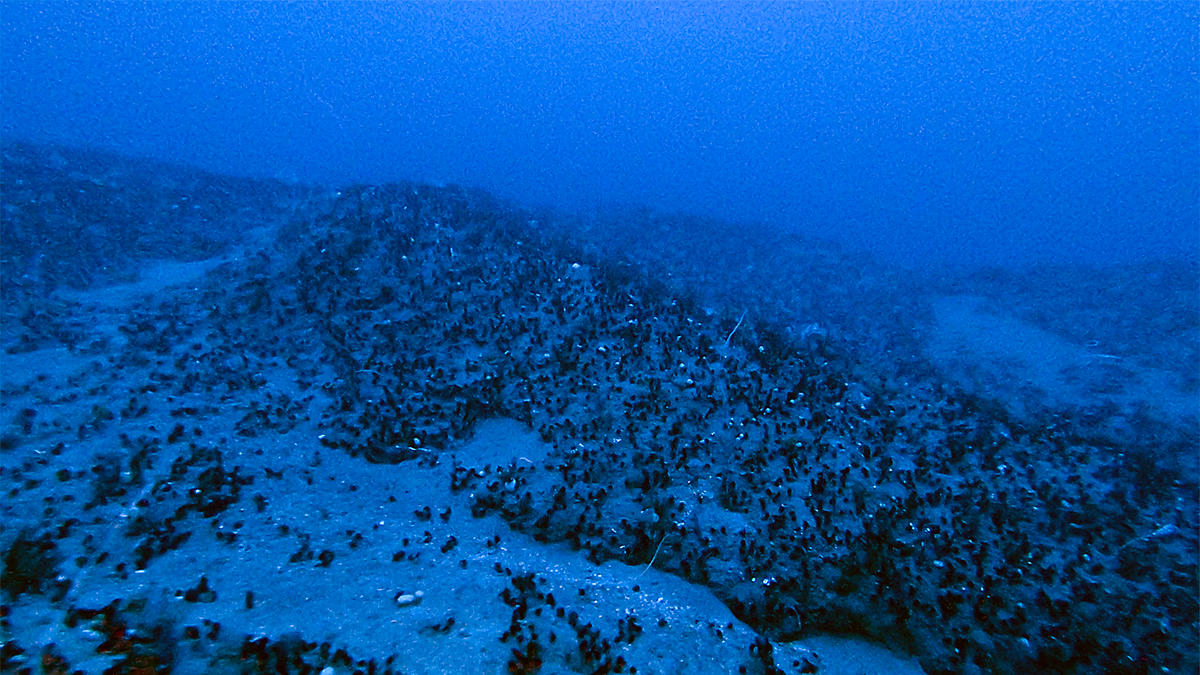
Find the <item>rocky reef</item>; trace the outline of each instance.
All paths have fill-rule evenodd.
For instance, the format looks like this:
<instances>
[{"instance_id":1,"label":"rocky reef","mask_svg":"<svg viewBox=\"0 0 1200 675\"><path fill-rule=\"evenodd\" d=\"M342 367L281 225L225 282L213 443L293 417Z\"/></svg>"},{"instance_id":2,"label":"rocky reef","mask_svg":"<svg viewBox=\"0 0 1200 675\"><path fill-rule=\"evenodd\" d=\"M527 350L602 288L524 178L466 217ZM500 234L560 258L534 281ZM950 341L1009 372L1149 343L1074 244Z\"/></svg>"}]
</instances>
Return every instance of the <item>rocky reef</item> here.
<instances>
[{"instance_id":1,"label":"rocky reef","mask_svg":"<svg viewBox=\"0 0 1200 675\"><path fill-rule=\"evenodd\" d=\"M589 594L498 560L501 536L582 553L594 568L616 563L709 590L739 622L709 625L711 642L740 641L710 672L820 672L819 660L787 651L807 634L855 634L916 655L927 672L1184 672L1197 668L1197 481L1180 458L1195 452L1195 431L1144 424L1118 437L1094 418L1050 407L1019 416L995 400L941 378L917 350L927 311L899 279L797 238L781 244L766 232L723 242L760 267L714 261L664 235L656 247L621 244L619 222L591 227L514 207L477 190L409 184L322 189L196 177L155 184L117 176L114 161L58 165L26 147L4 147L5 289L3 341L11 374L3 379L5 519L22 527L4 535L5 621L12 627L32 612L59 627L22 631L3 645L6 665L71 673L70 629L87 625L104 640L90 648L112 672L147 672L235 663L244 671L432 672L394 645L343 647L298 627L285 634L228 629L241 618L189 620L157 606L220 606L248 617L270 594L271 578L217 583L220 573L182 577L184 551L253 556L320 575L381 546L394 568L487 569L502 589L487 599L506 627L485 663L508 672L661 672L665 666L637 647L686 628L648 612L584 620ZM203 276L121 307L53 290L61 285L100 289L149 253L156 258L213 259ZM412 630L413 639L449 639L473 621L464 609ZM392 612L438 608L429 588L388 589ZM497 453L469 450L481 427L499 421L517 426ZM373 513L374 527L337 527L339 511ZM389 494L365 495L356 487L368 475L392 482ZM289 506L289 498L327 481L326 497ZM239 249L238 227L260 226L259 243ZM484 536L474 523L505 523L512 533ZM160 584L178 593L162 601Z\"/></svg>"}]
</instances>

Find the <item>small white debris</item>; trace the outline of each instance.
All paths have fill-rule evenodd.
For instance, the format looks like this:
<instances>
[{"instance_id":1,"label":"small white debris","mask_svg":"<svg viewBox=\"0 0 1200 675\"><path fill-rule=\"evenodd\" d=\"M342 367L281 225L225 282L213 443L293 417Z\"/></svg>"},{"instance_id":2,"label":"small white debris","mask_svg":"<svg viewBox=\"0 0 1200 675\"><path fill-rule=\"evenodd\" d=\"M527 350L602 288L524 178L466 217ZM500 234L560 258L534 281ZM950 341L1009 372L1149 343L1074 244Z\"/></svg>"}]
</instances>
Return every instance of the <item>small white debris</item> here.
<instances>
[{"instance_id":1,"label":"small white debris","mask_svg":"<svg viewBox=\"0 0 1200 675\"><path fill-rule=\"evenodd\" d=\"M422 602L424 594L421 590L414 593L398 593L393 600L398 607L407 607L419 605Z\"/></svg>"},{"instance_id":2,"label":"small white debris","mask_svg":"<svg viewBox=\"0 0 1200 675\"><path fill-rule=\"evenodd\" d=\"M1174 524L1169 524L1160 527L1149 534L1146 538L1149 539L1154 539L1171 536L1178 533L1178 529Z\"/></svg>"}]
</instances>

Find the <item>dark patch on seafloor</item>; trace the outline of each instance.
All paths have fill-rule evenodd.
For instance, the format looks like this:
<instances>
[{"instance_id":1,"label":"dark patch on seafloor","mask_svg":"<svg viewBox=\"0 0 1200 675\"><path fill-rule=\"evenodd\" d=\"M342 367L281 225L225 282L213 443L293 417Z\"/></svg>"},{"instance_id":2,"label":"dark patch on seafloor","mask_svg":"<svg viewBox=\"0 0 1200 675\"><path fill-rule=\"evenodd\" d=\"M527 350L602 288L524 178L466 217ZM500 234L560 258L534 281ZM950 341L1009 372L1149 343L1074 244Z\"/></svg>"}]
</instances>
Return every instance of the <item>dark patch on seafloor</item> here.
<instances>
[{"instance_id":1,"label":"dark patch on seafloor","mask_svg":"<svg viewBox=\"0 0 1200 675\"><path fill-rule=\"evenodd\" d=\"M593 224L530 215L473 191L406 184L330 191L225 178L71 151L9 145L3 149L3 342L10 371L3 381L5 523L5 611L5 638L4 667L124 672L292 669L433 672L431 657L386 636L388 617L300 614L291 633L253 632L256 609L279 611L324 574L394 598L396 612L423 612L420 647L435 654L441 636L473 634L481 663L510 672L655 672L673 639L714 660L711 671L807 672L820 660L791 642L816 631L864 635L917 655L928 672L1144 672L1157 668L1196 670L1197 482L1189 465L1197 437L1190 421L1128 420L1121 410L1007 407L1003 389L989 393L946 377L922 356L932 311L908 280L792 236L744 230L734 251L725 226L634 213ZM657 599L678 598L677 579L709 587L738 619L685 627L638 588L595 582L617 601L590 594L570 565L614 575L614 562L638 566ZM198 261L219 255L210 271L168 294L111 304L59 288L115 281L147 257ZM210 552L270 561L260 578L232 578L218 561L197 575L187 556ZM540 569L534 541L587 554ZM429 591L439 577L480 593L447 600ZM356 562L377 544L393 549L389 560ZM262 245L241 241L240 227L255 227ZM211 608L202 621L179 604ZM327 499L302 496L325 485Z\"/></svg>"}]
</instances>

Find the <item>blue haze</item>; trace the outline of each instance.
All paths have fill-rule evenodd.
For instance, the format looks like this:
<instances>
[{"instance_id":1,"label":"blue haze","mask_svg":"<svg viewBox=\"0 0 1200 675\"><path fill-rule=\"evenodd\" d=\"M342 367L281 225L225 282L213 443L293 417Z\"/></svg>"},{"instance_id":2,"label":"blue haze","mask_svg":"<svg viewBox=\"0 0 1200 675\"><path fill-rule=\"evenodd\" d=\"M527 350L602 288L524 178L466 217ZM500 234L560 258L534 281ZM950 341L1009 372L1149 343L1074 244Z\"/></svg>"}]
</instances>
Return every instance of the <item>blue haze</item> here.
<instances>
[{"instance_id":1,"label":"blue haze","mask_svg":"<svg viewBox=\"0 0 1200 675\"><path fill-rule=\"evenodd\" d=\"M1003 264L1054 261L1113 262L1200 254L1199 3L1171 3L636 4L470 5L221 3L57 4L3 2L0 124L4 137L100 147L190 163L222 172L338 183L410 179L471 184L526 203L584 210L603 203L636 204L761 223L830 238L905 265Z\"/></svg>"}]
</instances>

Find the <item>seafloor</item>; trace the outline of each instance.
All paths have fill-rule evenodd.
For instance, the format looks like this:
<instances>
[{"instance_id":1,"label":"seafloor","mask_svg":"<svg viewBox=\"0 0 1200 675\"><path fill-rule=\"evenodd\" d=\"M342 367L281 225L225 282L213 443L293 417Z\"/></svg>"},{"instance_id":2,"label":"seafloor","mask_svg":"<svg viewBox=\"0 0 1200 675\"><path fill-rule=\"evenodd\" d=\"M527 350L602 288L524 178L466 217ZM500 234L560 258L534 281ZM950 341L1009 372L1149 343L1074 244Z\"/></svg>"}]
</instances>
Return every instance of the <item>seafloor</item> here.
<instances>
[{"instance_id":1,"label":"seafloor","mask_svg":"<svg viewBox=\"0 0 1200 675\"><path fill-rule=\"evenodd\" d=\"M575 217L523 210L473 190L407 184L330 189L233 178L99 153L12 143L2 148L0 385L4 672L618 673L1197 672L1198 658L1197 412L1200 318L1196 261L1166 261L1135 266L917 273L895 270L793 234L630 209Z\"/></svg>"}]
</instances>

